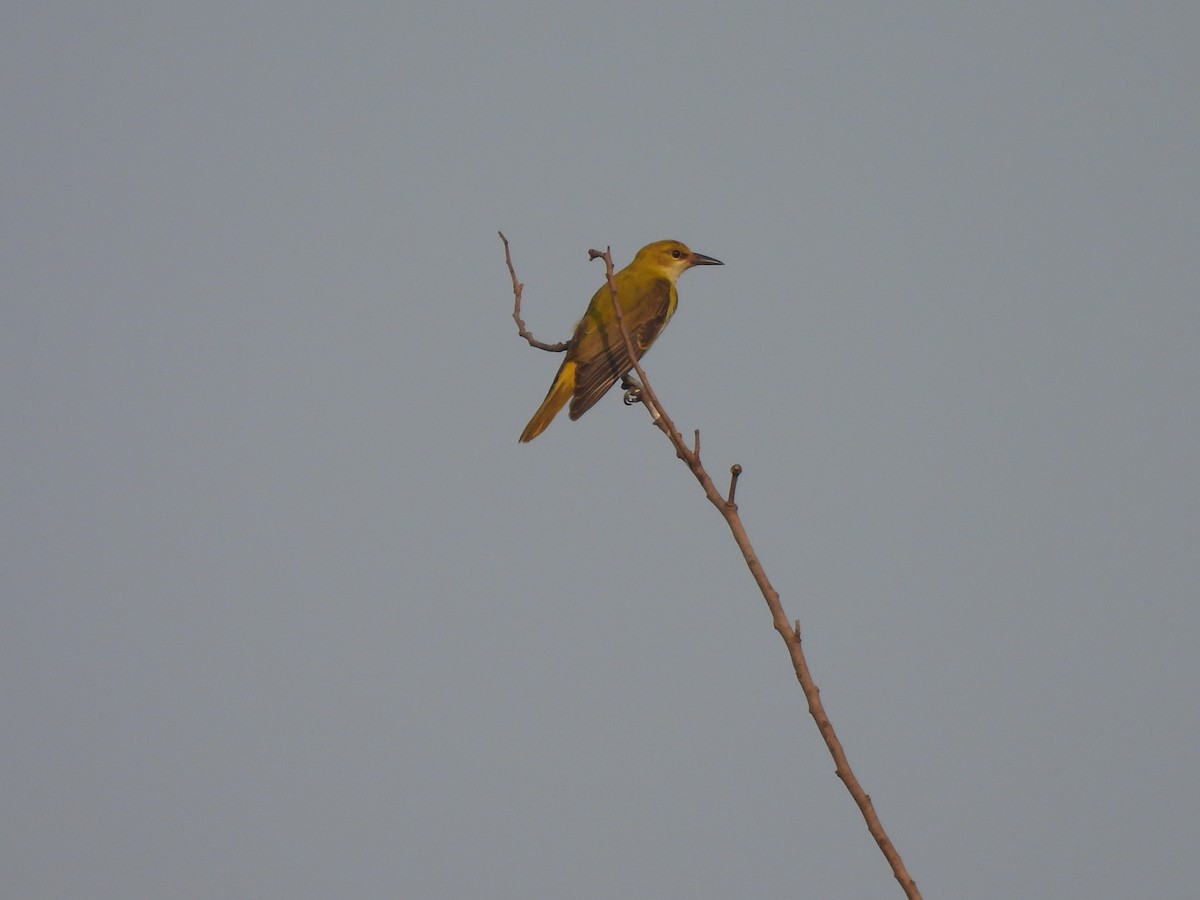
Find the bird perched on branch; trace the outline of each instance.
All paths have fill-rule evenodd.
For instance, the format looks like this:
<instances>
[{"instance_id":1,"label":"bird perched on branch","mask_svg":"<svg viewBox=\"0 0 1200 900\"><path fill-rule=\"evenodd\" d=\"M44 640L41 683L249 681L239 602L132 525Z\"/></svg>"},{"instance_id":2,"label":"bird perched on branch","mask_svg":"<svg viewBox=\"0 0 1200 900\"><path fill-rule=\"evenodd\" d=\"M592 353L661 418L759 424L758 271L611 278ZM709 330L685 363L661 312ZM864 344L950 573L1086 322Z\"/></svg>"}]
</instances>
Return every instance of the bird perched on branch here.
<instances>
[{"instance_id":1,"label":"bird perched on branch","mask_svg":"<svg viewBox=\"0 0 1200 900\"><path fill-rule=\"evenodd\" d=\"M570 400L569 417L575 421L595 404L615 383L634 367L619 327L607 282L593 296L568 345L565 358L544 400L520 436L520 442L529 442L544 431L561 408ZM623 322L639 360L662 331L675 311L677 303L676 281L685 270L698 265L724 265L719 260L694 252L680 241L662 240L643 247L631 263L614 276Z\"/></svg>"}]
</instances>

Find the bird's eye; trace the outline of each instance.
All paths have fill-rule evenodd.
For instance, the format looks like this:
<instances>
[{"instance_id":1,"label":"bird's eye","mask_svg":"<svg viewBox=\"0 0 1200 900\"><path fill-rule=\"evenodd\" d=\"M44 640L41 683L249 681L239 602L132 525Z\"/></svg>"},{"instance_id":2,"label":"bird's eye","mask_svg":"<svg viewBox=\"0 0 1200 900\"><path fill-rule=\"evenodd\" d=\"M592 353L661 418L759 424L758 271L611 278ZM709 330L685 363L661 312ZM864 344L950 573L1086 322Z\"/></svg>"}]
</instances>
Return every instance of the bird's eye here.
<instances>
[{"instance_id":1,"label":"bird's eye","mask_svg":"<svg viewBox=\"0 0 1200 900\"><path fill-rule=\"evenodd\" d=\"M679 249L675 249L671 251L672 257L677 259L682 257L682 253Z\"/></svg>"}]
</instances>

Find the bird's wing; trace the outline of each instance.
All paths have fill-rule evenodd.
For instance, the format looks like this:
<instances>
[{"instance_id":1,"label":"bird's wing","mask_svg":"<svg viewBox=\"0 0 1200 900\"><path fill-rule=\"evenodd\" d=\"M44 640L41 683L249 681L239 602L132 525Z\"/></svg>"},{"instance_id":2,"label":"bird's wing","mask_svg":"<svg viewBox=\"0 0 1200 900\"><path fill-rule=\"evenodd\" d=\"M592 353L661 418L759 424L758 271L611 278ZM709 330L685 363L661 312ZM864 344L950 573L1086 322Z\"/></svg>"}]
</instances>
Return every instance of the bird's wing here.
<instances>
[{"instance_id":1,"label":"bird's wing","mask_svg":"<svg viewBox=\"0 0 1200 900\"><path fill-rule=\"evenodd\" d=\"M633 368L617 322L613 320L593 329L580 328L579 339L574 356L577 363L576 384L569 410L570 419L576 420L595 404L619 378ZM631 310L625 310L622 303L623 319L639 360L665 326L673 310L671 299L671 284L666 278L655 282L650 291Z\"/></svg>"}]
</instances>

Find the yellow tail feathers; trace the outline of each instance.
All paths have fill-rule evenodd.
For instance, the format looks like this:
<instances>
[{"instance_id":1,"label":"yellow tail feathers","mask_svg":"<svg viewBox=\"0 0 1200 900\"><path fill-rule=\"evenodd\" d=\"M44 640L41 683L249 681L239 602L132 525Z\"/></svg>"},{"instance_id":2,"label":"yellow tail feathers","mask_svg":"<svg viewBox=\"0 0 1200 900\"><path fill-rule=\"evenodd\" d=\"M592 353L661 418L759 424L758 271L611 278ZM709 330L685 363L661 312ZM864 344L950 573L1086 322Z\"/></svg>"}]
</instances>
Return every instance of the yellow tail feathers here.
<instances>
[{"instance_id":1,"label":"yellow tail feathers","mask_svg":"<svg viewBox=\"0 0 1200 900\"><path fill-rule=\"evenodd\" d=\"M519 442L529 442L544 431L555 416L570 399L574 391L577 364L573 361L565 361L561 367L543 402L520 435Z\"/></svg>"}]
</instances>

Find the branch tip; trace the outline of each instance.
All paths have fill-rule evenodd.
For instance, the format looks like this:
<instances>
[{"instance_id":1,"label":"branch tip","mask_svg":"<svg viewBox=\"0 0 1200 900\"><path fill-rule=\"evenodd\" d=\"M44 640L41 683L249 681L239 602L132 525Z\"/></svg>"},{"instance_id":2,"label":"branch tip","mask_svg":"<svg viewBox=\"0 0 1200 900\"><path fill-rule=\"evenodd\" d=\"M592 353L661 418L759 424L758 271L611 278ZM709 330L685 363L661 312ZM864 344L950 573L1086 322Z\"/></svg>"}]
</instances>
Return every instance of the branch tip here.
<instances>
[{"instance_id":1,"label":"branch tip","mask_svg":"<svg viewBox=\"0 0 1200 900\"><path fill-rule=\"evenodd\" d=\"M738 480L743 470L740 464L734 464L730 470L731 474L730 487L728 492L727 505L731 507L735 505L735 496Z\"/></svg>"}]
</instances>

